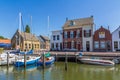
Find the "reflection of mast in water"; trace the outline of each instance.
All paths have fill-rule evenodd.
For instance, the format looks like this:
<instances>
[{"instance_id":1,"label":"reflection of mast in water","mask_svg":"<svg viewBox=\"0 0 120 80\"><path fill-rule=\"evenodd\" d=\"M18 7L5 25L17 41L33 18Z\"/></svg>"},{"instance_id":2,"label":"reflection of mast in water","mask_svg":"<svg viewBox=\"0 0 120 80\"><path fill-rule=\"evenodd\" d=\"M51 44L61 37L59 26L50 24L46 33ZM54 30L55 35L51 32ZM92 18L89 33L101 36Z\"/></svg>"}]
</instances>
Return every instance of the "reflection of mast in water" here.
<instances>
[{"instance_id":1,"label":"reflection of mast in water","mask_svg":"<svg viewBox=\"0 0 120 80\"><path fill-rule=\"evenodd\" d=\"M45 70L43 68L42 73L43 76L42 77L43 79L41 80L45 80L45 76L44 73L45 75Z\"/></svg>"},{"instance_id":2,"label":"reflection of mast in water","mask_svg":"<svg viewBox=\"0 0 120 80\"><path fill-rule=\"evenodd\" d=\"M24 79L26 79L26 68L24 68Z\"/></svg>"}]
</instances>

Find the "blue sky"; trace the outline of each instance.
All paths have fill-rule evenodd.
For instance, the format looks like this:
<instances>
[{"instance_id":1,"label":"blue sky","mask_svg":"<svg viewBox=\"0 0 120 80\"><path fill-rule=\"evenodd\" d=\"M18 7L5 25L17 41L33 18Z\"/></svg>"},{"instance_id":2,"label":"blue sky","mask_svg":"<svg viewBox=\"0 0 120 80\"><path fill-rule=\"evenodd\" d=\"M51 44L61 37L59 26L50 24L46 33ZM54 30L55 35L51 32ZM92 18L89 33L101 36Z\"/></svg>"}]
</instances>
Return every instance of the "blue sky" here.
<instances>
[{"instance_id":1,"label":"blue sky","mask_svg":"<svg viewBox=\"0 0 120 80\"><path fill-rule=\"evenodd\" d=\"M68 17L68 19L74 19L79 18L90 17L92 14L94 17L94 22L97 30L101 25L102 25L107 28L109 25L111 32L115 30L120 24L120 0L0 0L0 35L1 35L8 38L12 38L13 35L18 28L19 26L19 12L23 13L22 14L24 27L26 24L30 25L30 16L32 16L32 25L31 30L32 28L32 33L36 34L37 36L41 34L42 35L47 35L48 33L48 17L49 15L50 25L49 23L50 29L49 29L50 31L54 30L58 30L62 29L63 24L64 25L66 17Z\"/></svg>"}]
</instances>

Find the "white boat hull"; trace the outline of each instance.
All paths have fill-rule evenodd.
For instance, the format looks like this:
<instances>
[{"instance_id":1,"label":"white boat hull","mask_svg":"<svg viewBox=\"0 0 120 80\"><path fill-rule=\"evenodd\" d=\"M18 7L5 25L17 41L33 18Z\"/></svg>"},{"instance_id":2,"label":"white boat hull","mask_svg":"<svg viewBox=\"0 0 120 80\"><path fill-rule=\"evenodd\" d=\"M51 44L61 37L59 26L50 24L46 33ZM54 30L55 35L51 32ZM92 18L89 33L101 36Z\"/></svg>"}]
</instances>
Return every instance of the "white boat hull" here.
<instances>
[{"instance_id":1,"label":"white boat hull","mask_svg":"<svg viewBox=\"0 0 120 80\"><path fill-rule=\"evenodd\" d=\"M115 63L109 60L102 60L96 59L92 59L80 58L82 59L78 59L83 63L90 64L98 65L109 66L114 66L115 64Z\"/></svg>"}]
</instances>

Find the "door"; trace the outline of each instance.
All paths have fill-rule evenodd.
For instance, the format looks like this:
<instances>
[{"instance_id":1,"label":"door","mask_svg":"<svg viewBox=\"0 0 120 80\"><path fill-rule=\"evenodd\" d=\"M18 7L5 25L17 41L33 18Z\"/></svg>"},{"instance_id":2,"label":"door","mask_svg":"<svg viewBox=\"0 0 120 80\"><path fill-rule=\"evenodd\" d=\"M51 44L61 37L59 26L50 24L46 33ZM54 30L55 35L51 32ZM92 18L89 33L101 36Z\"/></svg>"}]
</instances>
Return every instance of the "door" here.
<instances>
[{"instance_id":1,"label":"door","mask_svg":"<svg viewBox=\"0 0 120 80\"><path fill-rule=\"evenodd\" d=\"M111 42L109 40L107 43L107 51L111 51Z\"/></svg>"},{"instance_id":2,"label":"door","mask_svg":"<svg viewBox=\"0 0 120 80\"><path fill-rule=\"evenodd\" d=\"M90 51L90 42L88 41L86 41L86 51Z\"/></svg>"},{"instance_id":3,"label":"door","mask_svg":"<svg viewBox=\"0 0 120 80\"><path fill-rule=\"evenodd\" d=\"M60 50L62 50L62 43L60 43Z\"/></svg>"}]
</instances>

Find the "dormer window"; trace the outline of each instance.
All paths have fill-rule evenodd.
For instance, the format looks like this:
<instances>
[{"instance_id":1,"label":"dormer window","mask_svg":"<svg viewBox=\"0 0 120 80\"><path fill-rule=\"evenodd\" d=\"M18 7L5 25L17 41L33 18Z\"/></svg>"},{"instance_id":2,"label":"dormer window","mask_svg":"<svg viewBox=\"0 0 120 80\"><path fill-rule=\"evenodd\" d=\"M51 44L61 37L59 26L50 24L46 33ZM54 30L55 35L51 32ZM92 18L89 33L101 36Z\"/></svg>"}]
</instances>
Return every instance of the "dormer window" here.
<instances>
[{"instance_id":1,"label":"dormer window","mask_svg":"<svg viewBox=\"0 0 120 80\"><path fill-rule=\"evenodd\" d=\"M99 32L99 38L105 38L105 32Z\"/></svg>"},{"instance_id":2,"label":"dormer window","mask_svg":"<svg viewBox=\"0 0 120 80\"><path fill-rule=\"evenodd\" d=\"M70 26L74 26L75 24L75 22L71 20L70 22Z\"/></svg>"}]
</instances>

